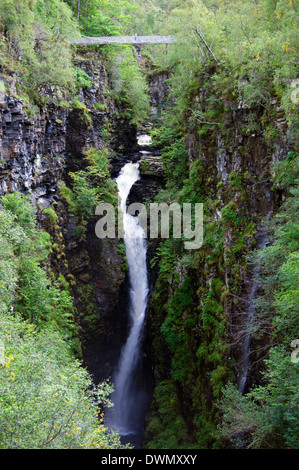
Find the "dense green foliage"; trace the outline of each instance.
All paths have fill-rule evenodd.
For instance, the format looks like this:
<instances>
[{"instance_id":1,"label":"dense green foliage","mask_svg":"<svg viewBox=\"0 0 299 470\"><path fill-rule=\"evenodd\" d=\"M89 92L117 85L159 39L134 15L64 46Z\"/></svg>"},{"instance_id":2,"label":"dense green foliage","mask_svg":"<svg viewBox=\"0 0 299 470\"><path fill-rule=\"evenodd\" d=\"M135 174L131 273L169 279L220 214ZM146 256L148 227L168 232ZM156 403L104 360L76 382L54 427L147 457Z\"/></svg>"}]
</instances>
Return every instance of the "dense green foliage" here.
<instances>
[{"instance_id":1,"label":"dense green foliage","mask_svg":"<svg viewBox=\"0 0 299 470\"><path fill-rule=\"evenodd\" d=\"M61 96L65 96L68 90L73 86L75 77L72 62L72 56L68 41L78 36L78 29L70 10L64 2L60 0L45 1L41 0L22 0L18 2L11 0L2 0L0 7L0 30L6 34L0 39L0 52L2 61L7 68L18 72L21 77L21 84L32 98L38 99L40 90L50 85L56 87L60 92Z\"/></svg>"},{"instance_id":2,"label":"dense green foliage","mask_svg":"<svg viewBox=\"0 0 299 470\"><path fill-rule=\"evenodd\" d=\"M152 59L159 66L164 66L175 72L171 80L174 95L178 101L177 112L173 117L175 124L186 110L192 113L194 126L201 124L200 132L206 131L219 123L217 116L221 110L217 109L217 101L206 108L190 106L192 93L196 91L200 72L203 68L206 81L203 88L207 87L214 82L219 97L236 98L247 106L258 104L269 107L271 95L278 96L288 118L290 139L296 139L298 127L298 108L291 96L296 87L293 81L297 79L298 31L298 0L283 0L235 1L231 3L224 1L204 0L172 1L166 2L158 0L152 1L153 7L149 11L155 18L151 33L172 34L179 40L173 45L168 45L168 54L152 45L147 48ZM140 20L141 28L146 17L144 13Z\"/></svg>"},{"instance_id":3,"label":"dense green foliage","mask_svg":"<svg viewBox=\"0 0 299 470\"><path fill-rule=\"evenodd\" d=\"M111 76L111 95L119 105L125 106L125 112L122 116L129 118L132 123L137 125L144 122L148 118L149 110L149 98L148 87L145 76L140 67L139 67L131 47L122 46L118 48L114 46L106 49L108 50L107 55L111 64L110 70Z\"/></svg>"},{"instance_id":4,"label":"dense green foliage","mask_svg":"<svg viewBox=\"0 0 299 470\"><path fill-rule=\"evenodd\" d=\"M12 73L17 75L17 88L19 96L24 102L28 113L36 111L32 104L43 104L50 99L76 109L80 106L84 112L84 105L78 93L81 88L88 89L92 84L89 76L73 64L73 58L76 53L76 48L70 44L80 36L80 32L93 36L123 34L130 19L129 12L135 8L125 1L87 0L80 2L79 23L76 19L77 2L58 0L22 0L18 3L11 0L2 0L0 7L0 42L1 76L10 82ZM94 47L95 58L98 52L102 51L109 60L107 67L110 71L112 96L120 107L124 108L124 116L131 120L133 124L138 124L148 116L149 102L146 81L131 47L111 48ZM87 50L83 47L78 52L84 60ZM85 116L91 125L90 114L85 110Z\"/></svg>"},{"instance_id":5,"label":"dense green foliage","mask_svg":"<svg viewBox=\"0 0 299 470\"><path fill-rule=\"evenodd\" d=\"M157 387L156 387L153 399L157 411L152 418L146 430L146 439L150 440L153 435L156 438L149 444L148 448L157 449L173 449L186 448L186 435L189 433L185 422L180 412L180 403L177 395L178 391L175 381L169 380L165 380ZM168 432L164 432L165 427L167 428ZM192 444L188 442L188 448Z\"/></svg>"},{"instance_id":6,"label":"dense green foliage","mask_svg":"<svg viewBox=\"0 0 299 470\"><path fill-rule=\"evenodd\" d=\"M131 3L125 0L66 0L66 3L70 5L76 15L82 34L89 36L113 36L120 35L125 29L126 25L130 23L130 13L134 7Z\"/></svg>"},{"instance_id":7,"label":"dense green foliage","mask_svg":"<svg viewBox=\"0 0 299 470\"><path fill-rule=\"evenodd\" d=\"M108 156L108 151L106 148L97 151L91 147L86 153L85 159L87 164L84 169L76 172L70 173L71 181L71 187L67 186L61 186L60 191L69 204L69 208L78 218L77 233L84 236L89 216L93 215L97 205L103 202L112 203L116 208L117 204L117 187L115 182L110 178Z\"/></svg>"},{"instance_id":8,"label":"dense green foliage","mask_svg":"<svg viewBox=\"0 0 299 470\"><path fill-rule=\"evenodd\" d=\"M7 211L1 211L1 232L3 239L3 245L7 246L8 252L3 255L3 262L7 264L6 269L1 269L1 273L4 277L1 285L2 293L1 297L3 311L11 308L15 309L26 319L38 326L47 320L47 324L66 332L70 336L72 328L71 323L73 310L72 301L67 290L60 290L47 279L44 270L40 267L40 263L45 263L51 251L50 237L48 233L36 230L35 210L21 195L15 193L2 197L2 203ZM22 287L15 292L17 285Z\"/></svg>"},{"instance_id":9,"label":"dense green foliage","mask_svg":"<svg viewBox=\"0 0 299 470\"><path fill-rule=\"evenodd\" d=\"M77 349L77 338L73 315L73 301L67 287L67 283L62 284L57 281L52 281L44 268L51 250L50 235L36 228L36 211L25 196L15 193L3 197L0 212L0 236L2 248L0 258L0 339L4 349L4 357L1 357L0 374L0 448L109 448L120 447L120 443L117 435L107 433L103 425L98 405L109 405L110 385L105 383L96 388L76 357L73 351Z\"/></svg>"}]
</instances>

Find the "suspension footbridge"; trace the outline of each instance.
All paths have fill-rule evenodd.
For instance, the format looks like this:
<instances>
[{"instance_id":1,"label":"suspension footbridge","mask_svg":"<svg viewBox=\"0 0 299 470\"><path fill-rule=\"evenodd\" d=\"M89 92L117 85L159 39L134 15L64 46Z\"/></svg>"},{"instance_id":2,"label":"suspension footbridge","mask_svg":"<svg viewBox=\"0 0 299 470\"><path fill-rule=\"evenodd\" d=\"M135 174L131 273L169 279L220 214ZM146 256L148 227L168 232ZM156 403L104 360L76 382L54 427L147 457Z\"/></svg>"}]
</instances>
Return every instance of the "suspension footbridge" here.
<instances>
[{"instance_id":1,"label":"suspension footbridge","mask_svg":"<svg viewBox=\"0 0 299 470\"><path fill-rule=\"evenodd\" d=\"M81 38L74 41L73 40L73 44L80 45L97 45L116 44L120 45L125 44L133 44L137 45L148 44L167 44L175 42L176 38L169 36L158 36L160 35L152 36L135 36L121 36L95 37L81 36Z\"/></svg>"}]
</instances>

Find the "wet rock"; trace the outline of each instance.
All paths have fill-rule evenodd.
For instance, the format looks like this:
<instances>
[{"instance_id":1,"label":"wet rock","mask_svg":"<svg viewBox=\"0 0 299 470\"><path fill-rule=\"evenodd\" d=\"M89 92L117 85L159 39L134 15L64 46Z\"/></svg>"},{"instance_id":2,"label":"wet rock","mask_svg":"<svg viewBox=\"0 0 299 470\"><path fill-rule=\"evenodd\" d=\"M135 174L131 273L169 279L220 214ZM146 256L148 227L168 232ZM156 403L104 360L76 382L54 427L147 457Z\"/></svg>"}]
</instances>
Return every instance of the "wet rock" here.
<instances>
[{"instance_id":1,"label":"wet rock","mask_svg":"<svg viewBox=\"0 0 299 470\"><path fill-rule=\"evenodd\" d=\"M166 81L169 77L169 73L163 72L165 73L159 73L151 75L149 86L150 84L151 107L151 115L154 116L158 115L162 104L167 93L168 89Z\"/></svg>"},{"instance_id":2,"label":"wet rock","mask_svg":"<svg viewBox=\"0 0 299 470\"><path fill-rule=\"evenodd\" d=\"M143 176L153 176L159 178L161 178L165 176L162 160L160 156L156 156L149 152L145 153L142 153L142 156L140 162L140 174Z\"/></svg>"}]
</instances>

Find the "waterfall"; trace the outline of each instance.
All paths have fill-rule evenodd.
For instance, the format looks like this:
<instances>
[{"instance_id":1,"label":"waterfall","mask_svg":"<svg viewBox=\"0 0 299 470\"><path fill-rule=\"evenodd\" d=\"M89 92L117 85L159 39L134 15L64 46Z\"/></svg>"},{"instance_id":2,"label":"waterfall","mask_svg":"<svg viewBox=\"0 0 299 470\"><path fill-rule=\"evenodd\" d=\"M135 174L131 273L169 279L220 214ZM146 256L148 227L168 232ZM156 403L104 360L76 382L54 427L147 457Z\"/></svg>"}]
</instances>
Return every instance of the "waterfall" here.
<instances>
[{"instance_id":1,"label":"waterfall","mask_svg":"<svg viewBox=\"0 0 299 470\"><path fill-rule=\"evenodd\" d=\"M138 427L140 423L138 415L138 411L142 405L142 391L138 390L134 383L134 373L140 354L140 337L144 321L147 302L148 288L145 233L139 223L138 218L127 214L126 209L126 201L132 186L140 177L139 170L139 163L134 163L130 162L124 166L116 180L119 192L120 204L123 216L124 241L125 245L129 279L130 283L130 304L129 308L130 322L130 331L128 337L121 354L116 372L113 377L114 387L115 390L112 395L112 400L114 407L108 410L106 417L106 422L109 427L117 431L123 436L138 433Z\"/></svg>"},{"instance_id":2,"label":"waterfall","mask_svg":"<svg viewBox=\"0 0 299 470\"><path fill-rule=\"evenodd\" d=\"M250 292L248 300L248 306L246 314L246 323L245 327L246 329L245 336L243 341L242 350L242 358L241 369L239 378L238 383L238 389L241 394L243 394L246 386L251 365L251 331L256 311L255 304L256 295L257 295L259 287L259 277L261 265L261 257L260 252L253 271L253 278ZM258 242L258 248L261 252L265 246L269 243L269 238L268 233L264 232L261 236ZM267 222L271 214L270 211L266 218Z\"/></svg>"}]
</instances>

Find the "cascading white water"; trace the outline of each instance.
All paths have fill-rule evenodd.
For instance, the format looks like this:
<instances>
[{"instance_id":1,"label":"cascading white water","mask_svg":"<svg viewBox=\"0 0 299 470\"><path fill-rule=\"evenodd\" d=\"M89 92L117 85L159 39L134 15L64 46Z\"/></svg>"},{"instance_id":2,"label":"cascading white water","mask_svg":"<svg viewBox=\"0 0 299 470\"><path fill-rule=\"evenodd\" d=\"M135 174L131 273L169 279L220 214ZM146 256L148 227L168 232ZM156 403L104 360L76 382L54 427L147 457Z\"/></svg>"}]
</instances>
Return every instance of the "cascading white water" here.
<instances>
[{"instance_id":1,"label":"cascading white water","mask_svg":"<svg viewBox=\"0 0 299 470\"><path fill-rule=\"evenodd\" d=\"M112 396L112 400L114 407L109 410L107 414L106 421L109 427L118 431L122 435L127 435L136 432L136 425L134 417L134 408L139 400L136 394L136 390L132 381L134 371L140 352L139 348L141 331L144 321L147 302L148 288L145 235L143 229L140 225L137 217L127 214L126 209L126 201L132 186L140 178L139 169L139 164L130 162L124 166L116 180L118 187L120 200L120 204L123 216L124 243L125 243L130 285L130 307L129 307L131 326L130 332L121 354L116 374L113 379L115 391Z\"/></svg>"}]
</instances>

